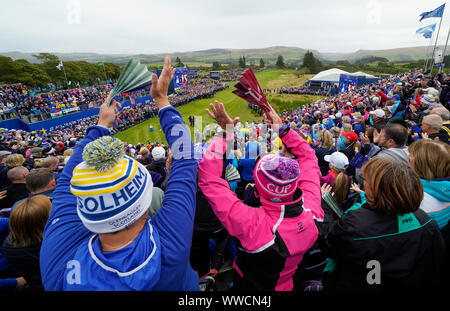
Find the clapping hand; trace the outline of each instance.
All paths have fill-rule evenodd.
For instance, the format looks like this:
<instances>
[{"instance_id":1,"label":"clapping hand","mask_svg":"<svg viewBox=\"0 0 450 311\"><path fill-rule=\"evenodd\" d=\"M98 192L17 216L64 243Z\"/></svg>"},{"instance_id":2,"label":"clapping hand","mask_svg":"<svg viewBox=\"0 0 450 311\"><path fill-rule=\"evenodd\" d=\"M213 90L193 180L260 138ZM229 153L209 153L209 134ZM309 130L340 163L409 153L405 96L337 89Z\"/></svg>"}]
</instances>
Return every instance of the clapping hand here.
<instances>
[{"instance_id":1,"label":"clapping hand","mask_svg":"<svg viewBox=\"0 0 450 311\"><path fill-rule=\"evenodd\" d=\"M151 94L155 101L159 109L170 105L167 98L168 88L173 78L175 72L175 68L172 68L171 63L170 57L166 55L163 68L161 73L159 77L155 74L152 75L152 83Z\"/></svg>"},{"instance_id":2,"label":"clapping hand","mask_svg":"<svg viewBox=\"0 0 450 311\"><path fill-rule=\"evenodd\" d=\"M217 123L223 130L228 131L233 131L234 127L239 121L239 117L232 119L231 118L226 111L224 105L220 102L216 100L213 105L211 102L210 106L211 112L207 107L206 110L207 114L213 119L216 120Z\"/></svg>"},{"instance_id":3,"label":"clapping hand","mask_svg":"<svg viewBox=\"0 0 450 311\"><path fill-rule=\"evenodd\" d=\"M353 183L352 184L350 188L350 190L351 190L359 194L363 192L358 185L359 184Z\"/></svg>"},{"instance_id":4,"label":"clapping hand","mask_svg":"<svg viewBox=\"0 0 450 311\"><path fill-rule=\"evenodd\" d=\"M362 132L361 131L360 135L359 135L361 140L364 144L365 145L371 144L370 143L370 139Z\"/></svg>"}]
</instances>

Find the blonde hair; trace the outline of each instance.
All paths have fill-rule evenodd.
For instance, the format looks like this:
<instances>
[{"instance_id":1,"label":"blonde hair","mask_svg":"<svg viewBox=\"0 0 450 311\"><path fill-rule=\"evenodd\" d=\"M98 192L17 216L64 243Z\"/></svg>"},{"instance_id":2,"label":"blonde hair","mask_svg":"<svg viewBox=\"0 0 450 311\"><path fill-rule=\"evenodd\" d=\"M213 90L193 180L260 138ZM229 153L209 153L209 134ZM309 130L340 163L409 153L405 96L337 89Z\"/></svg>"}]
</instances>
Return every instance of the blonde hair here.
<instances>
[{"instance_id":1,"label":"blonde hair","mask_svg":"<svg viewBox=\"0 0 450 311\"><path fill-rule=\"evenodd\" d=\"M46 168L48 168L54 165L58 165L59 163L59 159L56 157L51 156L51 157L44 158L41 163L41 167Z\"/></svg>"},{"instance_id":2,"label":"blonde hair","mask_svg":"<svg viewBox=\"0 0 450 311\"><path fill-rule=\"evenodd\" d=\"M334 132L332 132L334 138L338 138L340 136L341 130L339 127L333 127L330 129Z\"/></svg>"},{"instance_id":3,"label":"blonde hair","mask_svg":"<svg viewBox=\"0 0 450 311\"><path fill-rule=\"evenodd\" d=\"M351 124L351 118L348 116L346 115L342 117L342 122L344 125L347 124Z\"/></svg>"},{"instance_id":4,"label":"blonde hair","mask_svg":"<svg viewBox=\"0 0 450 311\"><path fill-rule=\"evenodd\" d=\"M350 132L354 131L353 130L353 128L351 124L349 123L343 123L343 128L345 133Z\"/></svg>"},{"instance_id":5,"label":"blonde hair","mask_svg":"<svg viewBox=\"0 0 450 311\"><path fill-rule=\"evenodd\" d=\"M13 210L9 218L9 237L12 244L16 247L28 247L34 244L42 242L44 229L50 213L51 205L50 199L44 195L37 195L24 200L17 205Z\"/></svg>"},{"instance_id":6,"label":"blonde hair","mask_svg":"<svg viewBox=\"0 0 450 311\"><path fill-rule=\"evenodd\" d=\"M34 167L37 168L41 168L42 166L43 160L45 159L41 158L37 158L35 159L34 160Z\"/></svg>"},{"instance_id":7,"label":"blonde hair","mask_svg":"<svg viewBox=\"0 0 450 311\"><path fill-rule=\"evenodd\" d=\"M445 178L450 176L450 146L446 143L430 140L421 139L415 142L408 147L408 151L414 158L414 171L418 174L421 179L430 180L437 178Z\"/></svg>"},{"instance_id":8,"label":"blonde hair","mask_svg":"<svg viewBox=\"0 0 450 311\"><path fill-rule=\"evenodd\" d=\"M326 130L323 130L319 132L319 136L318 136L320 139L322 148L326 148L328 149L334 146L333 137L332 133L330 131Z\"/></svg>"},{"instance_id":9,"label":"blonde hair","mask_svg":"<svg viewBox=\"0 0 450 311\"><path fill-rule=\"evenodd\" d=\"M70 157L73 153L74 149L67 149L63 152L63 156L66 157Z\"/></svg>"},{"instance_id":10,"label":"blonde hair","mask_svg":"<svg viewBox=\"0 0 450 311\"><path fill-rule=\"evenodd\" d=\"M347 177L344 172L346 170L342 170L330 165L332 170L338 173L335 179L335 183L332 191L334 192L333 197L336 201L336 203L340 206L344 201L347 197L349 192L349 184L347 178Z\"/></svg>"},{"instance_id":11,"label":"blonde hair","mask_svg":"<svg viewBox=\"0 0 450 311\"><path fill-rule=\"evenodd\" d=\"M20 154L9 154L3 161L4 165L11 169L12 168L19 166L22 166L25 161L25 158Z\"/></svg>"}]
</instances>

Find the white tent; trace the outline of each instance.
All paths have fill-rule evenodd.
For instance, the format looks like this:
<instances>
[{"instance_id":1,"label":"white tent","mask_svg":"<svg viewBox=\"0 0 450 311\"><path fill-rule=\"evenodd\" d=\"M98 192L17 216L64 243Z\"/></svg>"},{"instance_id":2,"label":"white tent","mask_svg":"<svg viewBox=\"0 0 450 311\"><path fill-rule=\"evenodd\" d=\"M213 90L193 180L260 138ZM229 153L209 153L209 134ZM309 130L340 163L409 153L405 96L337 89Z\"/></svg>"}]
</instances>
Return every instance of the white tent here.
<instances>
[{"instance_id":1,"label":"white tent","mask_svg":"<svg viewBox=\"0 0 450 311\"><path fill-rule=\"evenodd\" d=\"M321 72L317 74L312 78L308 81L315 82L322 82L339 83L341 73L342 74L351 74L347 72L337 68L331 68L333 69L326 70Z\"/></svg>"},{"instance_id":2,"label":"white tent","mask_svg":"<svg viewBox=\"0 0 450 311\"><path fill-rule=\"evenodd\" d=\"M359 71L358 72L352 73L351 74L351 75L356 76L365 76L367 78L375 78L375 76Z\"/></svg>"}]
</instances>

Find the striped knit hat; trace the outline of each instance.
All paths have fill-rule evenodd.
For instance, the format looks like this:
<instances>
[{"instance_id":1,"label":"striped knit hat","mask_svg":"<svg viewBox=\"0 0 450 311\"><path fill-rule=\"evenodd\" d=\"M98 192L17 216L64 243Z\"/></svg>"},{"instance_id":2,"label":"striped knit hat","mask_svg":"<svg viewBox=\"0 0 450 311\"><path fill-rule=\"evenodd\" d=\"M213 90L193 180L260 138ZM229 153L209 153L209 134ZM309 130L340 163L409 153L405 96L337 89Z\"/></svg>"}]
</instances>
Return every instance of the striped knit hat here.
<instances>
[{"instance_id":1,"label":"striped knit hat","mask_svg":"<svg viewBox=\"0 0 450 311\"><path fill-rule=\"evenodd\" d=\"M151 203L153 183L148 170L140 163L125 155L123 143L119 140L109 136L104 136L86 145L83 151L83 161L75 167L71 181L71 191L77 198L77 211L79 216L86 228L95 233L109 233L119 231L132 224L147 211Z\"/></svg>"},{"instance_id":2,"label":"striped knit hat","mask_svg":"<svg viewBox=\"0 0 450 311\"><path fill-rule=\"evenodd\" d=\"M292 201L293 196L297 188L298 179L300 174L300 170L298 162L292 159L273 154L269 154L260 159L256 165L254 171L254 178L257 189L262 198L275 202L287 202Z\"/></svg>"},{"instance_id":3,"label":"striped knit hat","mask_svg":"<svg viewBox=\"0 0 450 311\"><path fill-rule=\"evenodd\" d=\"M421 102L426 105L431 105L435 103L435 99L434 96L427 94L426 95L424 94L421 99Z\"/></svg>"}]
</instances>

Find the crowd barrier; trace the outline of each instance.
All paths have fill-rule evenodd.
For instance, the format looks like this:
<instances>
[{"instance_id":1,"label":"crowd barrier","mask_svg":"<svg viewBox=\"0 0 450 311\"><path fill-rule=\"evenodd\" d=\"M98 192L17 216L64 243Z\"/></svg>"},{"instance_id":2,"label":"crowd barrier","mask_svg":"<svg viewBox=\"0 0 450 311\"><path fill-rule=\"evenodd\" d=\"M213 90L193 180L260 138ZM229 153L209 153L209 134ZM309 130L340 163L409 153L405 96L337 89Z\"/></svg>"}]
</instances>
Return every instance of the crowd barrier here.
<instances>
[{"instance_id":1,"label":"crowd barrier","mask_svg":"<svg viewBox=\"0 0 450 311\"><path fill-rule=\"evenodd\" d=\"M87 110L71 113L60 117L37 122L32 123L28 123L18 118L8 120L0 122L0 128L12 129L28 131L29 132L34 131L38 131L43 129L47 130L51 130L59 126L63 126L75 121L93 116L98 115L99 111L98 107L94 108L91 108ZM135 99L136 104L146 104L152 102L153 100L151 96L143 96ZM129 100L121 102L122 108L130 106L131 104Z\"/></svg>"}]
</instances>

